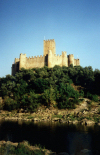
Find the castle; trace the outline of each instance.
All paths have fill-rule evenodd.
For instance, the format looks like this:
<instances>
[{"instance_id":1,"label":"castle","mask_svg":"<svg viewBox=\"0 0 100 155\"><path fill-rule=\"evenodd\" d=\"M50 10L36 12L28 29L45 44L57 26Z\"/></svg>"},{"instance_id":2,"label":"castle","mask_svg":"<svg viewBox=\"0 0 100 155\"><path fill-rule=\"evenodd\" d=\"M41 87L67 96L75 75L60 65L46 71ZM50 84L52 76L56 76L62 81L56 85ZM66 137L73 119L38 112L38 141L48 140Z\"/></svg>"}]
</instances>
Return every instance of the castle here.
<instances>
[{"instance_id":1,"label":"castle","mask_svg":"<svg viewBox=\"0 0 100 155\"><path fill-rule=\"evenodd\" d=\"M63 54L61 55L56 55L56 49L55 40L53 39L49 40L44 40L44 51L43 56L41 55L42 56L32 57L27 58L26 55L27 54L22 54L21 52L20 57L21 58L15 58L15 62L16 63L12 64L12 75L16 75L14 74L19 71L22 68L28 69L35 68L40 68L45 66L45 65L49 67L50 68L54 67L55 65L64 66L68 67L69 66L72 64L74 66L79 66L80 64L80 60L78 59L74 59L74 55L72 54L67 56L67 53L65 51L61 53Z\"/></svg>"}]
</instances>

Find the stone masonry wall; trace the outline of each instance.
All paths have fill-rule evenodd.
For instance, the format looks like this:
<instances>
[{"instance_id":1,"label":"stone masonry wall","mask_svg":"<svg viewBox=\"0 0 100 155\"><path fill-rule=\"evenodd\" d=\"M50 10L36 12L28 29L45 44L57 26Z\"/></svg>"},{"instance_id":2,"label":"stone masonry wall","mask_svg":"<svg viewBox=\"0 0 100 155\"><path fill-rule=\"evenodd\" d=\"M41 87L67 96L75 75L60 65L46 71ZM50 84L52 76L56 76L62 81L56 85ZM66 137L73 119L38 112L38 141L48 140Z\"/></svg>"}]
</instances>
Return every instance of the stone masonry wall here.
<instances>
[{"instance_id":1,"label":"stone masonry wall","mask_svg":"<svg viewBox=\"0 0 100 155\"><path fill-rule=\"evenodd\" d=\"M23 68L28 69L32 68L39 67L39 68L44 67L45 61L45 57L43 56L38 57L40 56L35 57L37 56L30 58L31 57L27 58L26 55L27 54L20 54L20 69Z\"/></svg>"},{"instance_id":2,"label":"stone masonry wall","mask_svg":"<svg viewBox=\"0 0 100 155\"><path fill-rule=\"evenodd\" d=\"M68 66L68 60L66 52L62 52L62 55L58 56L60 55L52 54L52 52L53 51L49 50L48 57L48 67L55 67L53 66L58 65L62 67L63 66Z\"/></svg>"},{"instance_id":3,"label":"stone masonry wall","mask_svg":"<svg viewBox=\"0 0 100 155\"><path fill-rule=\"evenodd\" d=\"M26 58L26 69L38 67L39 68L44 67L45 61L45 57L44 56L40 56L40 58L38 55L37 57L31 57L33 58L28 57L30 58Z\"/></svg>"},{"instance_id":4,"label":"stone masonry wall","mask_svg":"<svg viewBox=\"0 0 100 155\"><path fill-rule=\"evenodd\" d=\"M27 58L26 55L27 54L22 54L21 52L20 57L21 58L15 58L15 64L12 65L12 75L16 75L14 74L19 71L22 68L29 69L34 68L38 68L36 67L40 68L45 66L45 65L49 67L50 68L54 67L55 65L64 66L68 67L69 66L72 64L74 65L72 66L79 66L80 64L80 60L78 59L74 59L74 55L72 54L67 56L67 53L65 51L61 53L63 54L61 55L56 55L56 50L55 43L54 39L50 40L46 40L46 42L44 39L44 55L38 56L32 57Z\"/></svg>"}]
</instances>

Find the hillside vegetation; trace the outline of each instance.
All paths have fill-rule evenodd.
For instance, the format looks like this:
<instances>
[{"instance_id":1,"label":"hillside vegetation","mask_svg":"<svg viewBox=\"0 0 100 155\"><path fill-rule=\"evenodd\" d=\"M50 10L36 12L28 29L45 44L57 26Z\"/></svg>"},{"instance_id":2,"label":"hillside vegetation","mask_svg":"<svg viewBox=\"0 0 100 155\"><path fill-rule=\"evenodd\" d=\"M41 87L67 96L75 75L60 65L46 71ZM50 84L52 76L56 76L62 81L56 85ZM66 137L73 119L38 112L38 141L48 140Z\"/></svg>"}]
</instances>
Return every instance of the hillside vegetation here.
<instances>
[{"instance_id":1,"label":"hillside vegetation","mask_svg":"<svg viewBox=\"0 0 100 155\"><path fill-rule=\"evenodd\" d=\"M100 80L99 82L100 76L100 71L96 69L94 72L91 66L83 68L84 67L79 66L73 67L72 65L69 67L64 67L56 66L53 68L48 68L48 67L28 69L28 70L22 68L15 76L7 75L5 76L7 77L0 78L0 97L2 97L3 101L4 102L0 102L0 109L7 110L11 111L11 110L23 108L25 110L32 112L36 110L39 106L43 105L48 107L51 106L57 107L60 109L70 108L74 108L76 104L78 104L79 103L81 98L86 97L97 102L98 100L98 95L100 95Z\"/></svg>"}]
</instances>

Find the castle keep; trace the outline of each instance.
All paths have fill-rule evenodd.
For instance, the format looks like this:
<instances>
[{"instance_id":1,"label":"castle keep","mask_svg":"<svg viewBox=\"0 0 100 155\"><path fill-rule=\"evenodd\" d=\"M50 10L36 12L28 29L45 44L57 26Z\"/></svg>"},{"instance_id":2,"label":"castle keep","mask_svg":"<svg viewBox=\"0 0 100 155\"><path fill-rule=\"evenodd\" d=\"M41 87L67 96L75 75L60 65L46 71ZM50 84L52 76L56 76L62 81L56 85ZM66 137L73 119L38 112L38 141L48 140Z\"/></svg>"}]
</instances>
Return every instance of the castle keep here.
<instances>
[{"instance_id":1,"label":"castle keep","mask_svg":"<svg viewBox=\"0 0 100 155\"><path fill-rule=\"evenodd\" d=\"M19 58L15 58L15 62L16 63L12 64L12 75L16 75L14 74L19 71L22 68L29 69L38 67L36 68L40 68L45 66L45 65L49 67L50 68L54 67L55 65L64 66L68 67L69 66L72 64L74 66L79 66L80 64L80 60L78 59L74 59L74 55L72 54L67 56L67 53L65 51L61 53L63 54L61 55L56 55L56 49L55 40L53 39L51 40L44 40L44 47L43 56L41 55L42 56L32 57L27 58L26 55L21 53Z\"/></svg>"}]
</instances>

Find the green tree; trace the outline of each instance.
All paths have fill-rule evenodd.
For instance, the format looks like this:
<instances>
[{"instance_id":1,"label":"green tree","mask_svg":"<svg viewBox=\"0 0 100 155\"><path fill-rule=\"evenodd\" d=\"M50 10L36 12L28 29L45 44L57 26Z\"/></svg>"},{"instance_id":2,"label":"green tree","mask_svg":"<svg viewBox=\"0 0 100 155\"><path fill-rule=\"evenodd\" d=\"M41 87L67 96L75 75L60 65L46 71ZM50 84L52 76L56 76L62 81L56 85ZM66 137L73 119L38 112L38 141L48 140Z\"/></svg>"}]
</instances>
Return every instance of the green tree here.
<instances>
[{"instance_id":1,"label":"green tree","mask_svg":"<svg viewBox=\"0 0 100 155\"><path fill-rule=\"evenodd\" d=\"M49 106L53 104L56 99L56 98L55 94L56 96L55 91L51 86L49 89L44 90L44 94L43 92L42 97L43 103L45 103L45 105Z\"/></svg>"}]
</instances>

